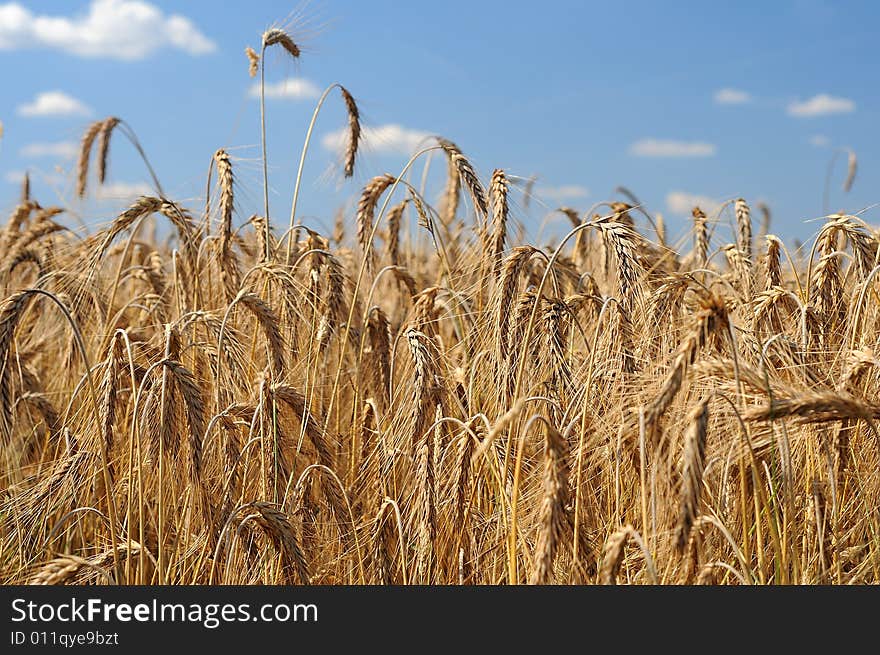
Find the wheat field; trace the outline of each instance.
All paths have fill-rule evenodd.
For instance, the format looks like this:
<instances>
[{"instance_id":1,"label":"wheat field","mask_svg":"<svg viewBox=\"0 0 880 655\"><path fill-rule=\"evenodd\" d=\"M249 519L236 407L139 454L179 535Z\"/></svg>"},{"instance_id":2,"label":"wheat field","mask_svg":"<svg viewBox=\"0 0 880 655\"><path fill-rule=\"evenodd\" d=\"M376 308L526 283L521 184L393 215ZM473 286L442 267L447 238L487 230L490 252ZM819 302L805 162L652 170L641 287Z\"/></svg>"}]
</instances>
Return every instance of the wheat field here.
<instances>
[{"instance_id":1,"label":"wheat field","mask_svg":"<svg viewBox=\"0 0 880 655\"><path fill-rule=\"evenodd\" d=\"M624 188L625 200L559 211L571 225L549 245L526 243L511 198L528 203L530 186L500 170L478 171L454 142L435 137L401 170L368 180L352 215L341 214L331 235L299 221L300 165L289 216L268 216L266 112L261 110L265 212L248 217L238 213L236 163L223 147L212 154L204 207L185 207L166 196L151 167L155 190L115 217L95 217L90 234L64 227L65 207L43 206L27 189L0 232L0 580L7 584L866 584L880 582L880 403L878 233L855 214L826 215L813 242L795 251L770 232L770 210L735 198L708 214L695 206L689 237L669 243L662 222ZM82 138L76 186L79 197L106 179L111 139L145 152L125 121L112 117L91 124ZM343 174L355 176L362 130L357 102L345 87L333 85L318 104L342 101L349 117ZM270 28L258 50L246 49L251 76L261 75L268 47L298 59L301 50L287 32ZM432 190L417 181L430 157L445 165L444 187ZM845 188L856 172L852 156Z\"/></svg>"}]
</instances>

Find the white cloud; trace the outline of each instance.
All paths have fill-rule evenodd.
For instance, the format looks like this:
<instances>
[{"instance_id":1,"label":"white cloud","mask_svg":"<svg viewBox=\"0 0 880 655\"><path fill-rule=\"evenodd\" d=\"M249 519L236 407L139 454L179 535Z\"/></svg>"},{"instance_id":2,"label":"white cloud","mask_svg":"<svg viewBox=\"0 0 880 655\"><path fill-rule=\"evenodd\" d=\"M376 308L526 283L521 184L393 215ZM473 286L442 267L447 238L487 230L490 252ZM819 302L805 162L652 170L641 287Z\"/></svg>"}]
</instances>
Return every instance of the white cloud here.
<instances>
[{"instance_id":1,"label":"white cloud","mask_svg":"<svg viewBox=\"0 0 880 655\"><path fill-rule=\"evenodd\" d=\"M188 19L176 14L168 15L154 5L142 0L92 0L86 14L72 17L44 14L36 14L16 2L0 4L0 51L40 47L55 49L83 57L102 57L125 60L141 59L159 50L173 48L195 56L216 51L216 44L208 38Z\"/></svg>"},{"instance_id":2,"label":"white cloud","mask_svg":"<svg viewBox=\"0 0 880 655\"><path fill-rule=\"evenodd\" d=\"M689 216L694 207L698 207L708 214L714 211L719 207L721 203L714 199L706 196L693 194L681 191L674 191L667 194L666 199L666 203L667 209L670 213L682 216Z\"/></svg>"},{"instance_id":3,"label":"white cloud","mask_svg":"<svg viewBox=\"0 0 880 655\"><path fill-rule=\"evenodd\" d=\"M56 90L39 93L31 102L19 106L17 111L20 115L28 117L45 116L67 116L78 115L83 116L91 113L91 109L75 98L61 91Z\"/></svg>"},{"instance_id":4,"label":"white cloud","mask_svg":"<svg viewBox=\"0 0 880 655\"><path fill-rule=\"evenodd\" d=\"M830 140L827 136L823 135L814 135L809 138L810 144L816 147L826 147L830 145Z\"/></svg>"},{"instance_id":5,"label":"white cloud","mask_svg":"<svg viewBox=\"0 0 880 655\"><path fill-rule=\"evenodd\" d=\"M29 144L21 148L20 152L21 156L28 158L53 157L64 159L71 159L77 155L78 146L75 142L46 142Z\"/></svg>"},{"instance_id":6,"label":"white cloud","mask_svg":"<svg viewBox=\"0 0 880 655\"><path fill-rule=\"evenodd\" d=\"M312 82L308 80L299 78L288 79L275 83L267 83L265 86L265 97L277 99L292 99L296 100L315 99L321 95L321 90ZM260 98L260 84L256 83L251 86L249 93L250 97Z\"/></svg>"},{"instance_id":7,"label":"white cloud","mask_svg":"<svg viewBox=\"0 0 880 655\"><path fill-rule=\"evenodd\" d=\"M724 105L743 104L749 103L752 99L750 94L748 92L731 88L722 88L715 93L713 97L715 103Z\"/></svg>"},{"instance_id":8,"label":"white cloud","mask_svg":"<svg viewBox=\"0 0 880 655\"><path fill-rule=\"evenodd\" d=\"M20 170L13 170L5 173L4 176L5 181L11 184L21 184L25 176L25 172Z\"/></svg>"},{"instance_id":9,"label":"white cloud","mask_svg":"<svg viewBox=\"0 0 880 655\"><path fill-rule=\"evenodd\" d=\"M696 157L706 157L713 156L716 152L716 146L710 143L702 142L693 142L647 138L633 143L630 147L630 154L640 157L660 157L673 158Z\"/></svg>"},{"instance_id":10,"label":"white cloud","mask_svg":"<svg viewBox=\"0 0 880 655\"><path fill-rule=\"evenodd\" d=\"M10 184L19 185L23 182L26 172L30 177L30 181L38 180L51 186L59 186L65 182L65 176L60 173L60 169L56 168L54 172L50 172L37 168L26 170L12 170L8 171L3 175L3 179Z\"/></svg>"},{"instance_id":11,"label":"white cloud","mask_svg":"<svg viewBox=\"0 0 880 655\"><path fill-rule=\"evenodd\" d=\"M95 197L99 199L117 199L130 200L143 195L153 195L152 187L145 183L136 183L116 182L97 186L95 189Z\"/></svg>"},{"instance_id":12,"label":"white cloud","mask_svg":"<svg viewBox=\"0 0 880 655\"><path fill-rule=\"evenodd\" d=\"M379 126L362 128L362 143L373 152L390 154L411 154L425 142L431 135L427 132L411 129L395 124L388 124ZM342 128L336 131L323 135L322 144L326 149L333 151L343 150L348 142L348 128Z\"/></svg>"},{"instance_id":13,"label":"white cloud","mask_svg":"<svg viewBox=\"0 0 880 655\"><path fill-rule=\"evenodd\" d=\"M576 185L564 185L552 187L538 187L535 191L536 196L550 200L561 201L584 198L588 197L590 193L588 189L582 186Z\"/></svg>"},{"instance_id":14,"label":"white cloud","mask_svg":"<svg viewBox=\"0 0 880 655\"><path fill-rule=\"evenodd\" d=\"M827 94L819 94L805 101L797 101L790 103L787 109L788 114L797 117L811 117L842 113L850 113L854 111L856 107L853 100L845 98L832 96Z\"/></svg>"}]
</instances>

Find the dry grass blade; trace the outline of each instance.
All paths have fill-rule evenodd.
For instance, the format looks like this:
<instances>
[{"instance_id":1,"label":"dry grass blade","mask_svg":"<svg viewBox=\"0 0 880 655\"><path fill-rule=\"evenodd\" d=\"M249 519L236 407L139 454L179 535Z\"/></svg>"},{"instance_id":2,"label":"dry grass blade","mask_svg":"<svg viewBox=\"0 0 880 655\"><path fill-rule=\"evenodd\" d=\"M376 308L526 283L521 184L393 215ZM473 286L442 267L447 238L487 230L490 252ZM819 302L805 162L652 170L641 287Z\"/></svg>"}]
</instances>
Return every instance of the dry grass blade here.
<instances>
[{"instance_id":1,"label":"dry grass blade","mask_svg":"<svg viewBox=\"0 0 880 655\"><path fill-rule=\"evenodd\" d=\"M708 425L708 399L704 399L693 409L688 418L688 427L686 436L683 456L680 510L679 517L676 527L676 545L679 551L683 551L687 545L692 527L698 515L699 503L702 488Z\"/></svg>"},{"instance_id":2,"label":"dry grass blade","mask_svg":"<svg viewBox=\"0 0 880 655\"><path fill-rule=\"evenodd\" d=\"M485 192L473 167L455 144L445 139L439 138L438 141L469 192L479 219L485 219L488 213Z\"/></svg>"},{"instance_id":3,"label":"dry grass blade","mask_svg":"<svg viewBox=\"0 0 880 655\"><path fill-rule=\"evenodd\" d=\"M0 306L0 443L6 444L11 434L12 424L12 411L14 404L12 385L12 363L10 357L14 336L19 320L26 309L31 296L26 292L19 292L8 298Z\"/></svg>"},{"instance_id":4,"label":"dry grass blade","mask_svg":"<svg viewBox=\"0 0 880 655\"><path fill-rule=\"evenodd\" d=\"M417 464L416 474L418 482L418 487L416 500L417 506L417 535L416 558L418 578L422 584L430 584L432 576L432 567L435 554L436 520L435 497L435 464L429 433L421 441L416 452Z\"/></svg>"},{"instance_id":5,"label":"dry grass blade","mask_svg":"<svg viewBox=\"0 0 880 655\"><path fill-rule=\"evenodd\" d=\"M340 91L343 97L347 110L349 127L348 140L345 153L344 170L345 177L349 178L353 176L356 157L361 136L360 114L355 99L345 87L340 86Z\"/></svg>"},{"instance_id":6,"label":"dry grass blade","mask_svg":"<svg viewBox=\"0 0 880 655\"><path fill-rule=\"evenodd\" d=\"M234 180L232 166L228 153L222 149L215 151L214 160L217 170L220 189L220 203L219 260L221 275L227 297L232 298L237 294L240 283L237 260L232 248L233 240L232 220L234 208Z\"/></svg>"},{"instance_id":7,"label":"dry grass blade","mask_svg":"<svg viewBox=\"0 0 880 655\"><path fill-rule=\"evenodd\" d=\"M266 339L273 374L277 377L281 376L285 365L284 348L284 341L280 327L280 322L276 313L265 301L254 293L246 292L241 292L237 298L238 303L249 310L260 326Z\"/></svg>"},{"instance_id":8,"label":"dry grass blade","mask_svg":"<svg viewBox=\"0 0 880 655\"><path fill-rule=\"evenodd\" d=\"M338 259L331 255L324 256L327 275L327 285L324 311L320 319L316 336L321 351L327 348L333 335L346 315L344 308L345 278L343 268Z\"/></svg>"},{"instance_id":9,"label":"dry grass blade","mask_svg":"<svg viewBox=\"0 0 880 655\"><path fill-rule=\"evenodd\" d=\"M702 301L700 310L696 316L691 329L680 343L671 367L656 398L646 407L645 416L646 425L652 430L659 419L671 404L682 385L688 367L695 362L696 357L712 334L725 334L729 327L727 309L723 301L715 295L706 298Z\"/></svg>"},{"instance_id":10,"label":"dry grass blade","mask_svg":"<svg viewBox=\"0 0 880 655\"><path fill-rule=\"evenodd\" d=\"M604 547L602 558L602 563L599 576L599 580L600 584L609 585L614 585L625 557L625 548L634 531L632 527L628 525L619 529L610 536Z\"/></svg>"},{"instance_id":11,"label":"dry grass blade","mask_svg":"<svg viewBox=\"0 0 880 655\"><path fill-rule=\"evenodd\" d=\"M104 127L105 121L99 120L90 124L81 140L79 156L77 166L77 196L81 198L84 197L86 189L91 151L95 140Z\"/></svg>"},{"instance_id":12,"label":"dry grass blade","mask_svg":"<svg viewBox=\"0 0 880 655\"><path fill-rule=\"evenodd\" d=\"M388 223L386 243L386 251L391 265L396 266L400 266L400 257L399 252L401 221L407 204L410 199L405 200L393 206L388 212Z\"/></svg>"},{"instance_id":13,"label":"dry grass blade","mask_svg":"<svg viewBox=\"0 0 880 655\"><path fill-rule=\"evenodd\" d=\"M848 157L847 168L847 174L843 184L843 188L844 192L849 192L851 189L855 179L857 171L857 157L855 151L850 149L847 153Z\"/></svg>"},{"instance_id":14,"label":"dry grass blade","mask_svg":"<svg viewBox=\"0 0 880 655\"><path fill-rule=\"evenodd\" d=\"M202 441L205 431L205 405L201 390L192 372L177 362L168 359L164 364L170 371L174 378L175 386L179 391L184 405L189 431L190 461L193 480L199 480L202 464Z\"/></svg>"},{"instance_id":15,"label":"dry grass blade","mask_svg":"<svg viewBox=\"0 0 880 655\"><path fill-rule=\"evenodd\" d=\"M220 207L221 235L228 235L231 234L232 216L234 209L234 182L232 165L228 153L223 149L218 149L214 155L214 161L216 166L220 188ZM227 236L226 238L227 242L231 238Z\"/></svg>"},{"instance_id":16,"label":"dry grass blade","mask_svg":"<svg viewBox=\"0 0 880 655\"><path fill-rule=\"evenodd\" d=\"M374 378L375 392L381 400L383 405L390 400L389 395L389 387L391 380L391 349L390 322L384 311L378 307L373 307L370 311L367 326L372 368Z\"/></svg>"},{"instance_id":17,"label":"dry grass blade","mask_svg":"<svg viewBox=\"0 0 880 655\"><path fill-rule=\"evenodd\" d=\"M639 296L639 280L644 272L641 262L637 256L643 245L639 236L631 226L612 217L594 220L590 223L599 230L608 251L613 252L617 262L617 276L621 301L629 303L635 298Z\"/></svg>"},{"instance_id":18,"label":"dry grass blade","mask_svg":"<svg viewBox=\"0 0 880 655\"><path fill-rule=\"evenodd\" d=\"M115 551L111 549L99 554L86 558L70 554L57 557L48 562L35 571L29 579L27 585L61 585L84 575L90 571L96 571L100 574L102 583L113 581L110 573L117 562L129 558L133 559L141 553L142 547L136 542L132 541L129 545L120 544Z\"/></svg>"},{"instance_id":19,"label":"dry grass blade","mask_svg":"<svg viewBox=\"0 0 880 655\"><path fill-rule=\"evenodd\" d=\"M499 272L507 238L507 221L509 208L507 195L508 191L507 182L503 169L496 169L493 174L490 186L490 191L493 219L493 228L490 255L492 263L492 267L496 274Z\"/></svg>"},{"instance_id":20,"label":"dry grass blade","mask_svg":"<svg viewBox=\"0 0 880 655\"><path fill-rule=\"evenodd\" d=\"M356 218L358 243L367 262L368 271L372 271L374 263L374 256L372 240L374 217L376 206L382 194L396 181L395 177L389 174L376 176L365 186L360 198L358 205Z\"/></svg>"},{"instance_id":21,"label":"dry grass blade","mask_svg":"<svg viewBox=\"0 0 880 655\"><path fill-rule=\"evenodd\" d=\"M735 214L737 226L737 246L742 253L749 267L750 267L753 261L752 248L752 226L750 209L744 198L738 198L735 202Z\"/></svg>"},{"instance_id":22,"label":"dry grass blade","mask_svg":"<svg viewBox=\"0 0 880 655\"><path fill-rule=\"evenodd\" d=\"M306 561L288 517L274 504L257 501L244 506L239 511L252 511L256 521L269 541L277 548L281 555L282 563L282 571L285 583L309 585L309 573Z\"/></svg>"},{"instance_id":23,"label":"dry grass blade","mask_svg":"<svg viewBox=\"0 0 880 655\"><path fill-rule=\"evenodd\" d=\"M496 325L497 355L500 360L508 351L508 340L510 325L510 317L520 278L532 255L536 252L535 248L528 246L517 246L505 261L500 274L500 280L498 289L496 315Z\"/></svg>"},{"instance_id":24,"label":"dry grass blade","mask_svg":"<svg viewBox=\"0 0 880 655\"><path fill-rule=\"evenodd\" d=\"M709 241L707 225L707 218L704 212L698 207L694 207L692 213L694 224L693 232L694 234L694 248L696 255L695 268L704 268L708 259Z\"/></svg>"},{"instance_id":25,"label":"dry grass blade","mask_svg":"<svg viewBox=\"0 0 880 655\"><path fill-rule=\"evenodd\" d=\"M782 273L780 263L780 255L782 244L778 237L767 234L765 238L767 245L767 250L764 257L764 269L765 289L781 286L782 278Z\"/></svg>"},{"instance_id":26,"label":"dry grass blade","mask_svg":"<svg viewBox=\"0 0 880 655\"><path fill-rule=\"evenodd\" d=\"M767 406L747 410L742 417L748 421L770 421L783 418L795 418L802 423L818 423L851 419L874 420L880 417L880 405L872 404L840 391L811 391L792 398L776 398Z\"/></svg>"},{"instance_id":27,"label":"dry grass blade","mask_svg":"<svg viewBox=\"0 0 880 655\"><path fill-rule=\"evenodd\" d=\"M97 148L98 178L100 184L104 183L106 179L107 164L109 157L109 150L111 134L116 126L120 123L120 119L115 117L110 117L105 119L100 129Z\"/></svg>"},{"instance_id":28,"label":"dry grass blade","mask_svg":"<svg viewBox=\"0 0 880 655\"><path fill-rule=\"evenodd\" d=\"M568 455L565 441L558 431L547 424L544 457L544 470L542 495L539 513L539 526L532 573L530 580L530 584L549 584L553 578L553 565L558 547L564 533L568 487Z\"/></svg>"}]
</instances>

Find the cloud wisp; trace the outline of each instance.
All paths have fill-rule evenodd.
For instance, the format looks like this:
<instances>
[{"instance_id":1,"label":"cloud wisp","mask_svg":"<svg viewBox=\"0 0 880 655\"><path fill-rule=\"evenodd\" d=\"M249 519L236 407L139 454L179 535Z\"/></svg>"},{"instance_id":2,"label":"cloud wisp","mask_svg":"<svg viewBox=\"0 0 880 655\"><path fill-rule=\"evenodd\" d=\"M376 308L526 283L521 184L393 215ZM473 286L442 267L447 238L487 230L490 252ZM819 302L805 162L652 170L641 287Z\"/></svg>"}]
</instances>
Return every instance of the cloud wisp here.
<instances>
[{"instance_id":1,"label":"cloud wisp","mask_svg":"<svg viewBox=\"0 0 880 655\"><path fill-rule=\"evenodd\" d=\"M61 142L40 142L28 144L21 148L20 155L26 158L36 158L51 157L63 159L71 159L75 157L79 149L77 143L66 141Z\"/></svg>"},{"instance_id":2,"label":"cloud wisp","mask_svg":"<svg viewBox=\"0 0 880 655\"><path fill-rule=\"evenodd\" d=\"M117 182L97 186L95 189L95 198L102 200L130 200L143 195L153 195L152 187L147 184L142 182L137 183Z\"/></svg>"},{"instance_id":3,"label":"cloud wisp","mask_svg":"<svg viewBox=\"0 0 880 655\"><path fill-rule=\"evenodd\" d=\"M533 193L536 197L559 202L586 198L590 196L590 191L586 187L578 185L562 185L558 186L538 186Z\"/></svg>"},{"instance_id":4,"label":"cloud wisp","mask_svg":"<svg viewBox=\"0 0 880 655\"><path fill-rule=\"evenodd\" d=\"M273 83L266 83L264 92L267 99L279 99L300 100L317 99L321 93L321 89L315 84L308 80L300 78L292 78ZM254 83L249 90L249 95L254 98L260 98L260 83Z\"/></svg>"},{"instance_id":5,"label":"cloud wisp","mask_svg":"<svg viewBox=\"0 0 880 655\"><path fill-rule=\"evenodd\" d=\"M741 90L727 87L729 88L723 88L715 92L713 99L716 104L723 105L738 105L750 103L752 98L748 92Z\"/></svg>"},{"instance_id":6,"label":"cloud wisp","mask_svg":"<svg viewBox=\"0 0 880 655\"><path fill-rule=\"evenodd\" d=\"M665 139L647 138L633 143L629 149L630 154L637 157L660 158L689 158L710 157L715 155L717 150L716 146L710 143L697 141L682 141Z\"/></svg>"},{"instance_id":7,"label":"cloud wisp","mask_svg":"<svg viewBox=\"0 0 880 655\"><path fill-rule=\"evenodd\" d=\"M681 191L670 191L666 197L666 204L667 210L672 214L680 216L687 216L691 215L692 209L698 207L708 214L714 211L720 207L721 203L715 199L704 195L700 195Z\"/></svg>"},{"instance_id":8,"label":"cloud wisp","mask_svg":"<svg viewBox=\"0 0 880 655\"><path fill-rule=\"evenodd\" d=\"M0 50L12 50L41 48L52 49L82 57L127 60L139 60L162 50L174 49L193 55L203 55L217 50L216 44L199 30L188 18L175 14L166 14L159 7L142 0L93 0L84 15L70 16L36 13L16 2L0 4Z\"/></svg>"},{"instance_id":9,"label":"cloud wisp","mask_svg":"<svg viewBox=\"0 0 880 655\"><path fill-rule=\"evenodd\" d=\"M40 93L31 101L18 106L18 114L25 117L70 116L89 116L93 111L81 101L59 90L53 90Z\"/></svg>"},{"instance_id":10,"label":"cloud wisp","mask_svg":"<svg viewBox=\"0 0 880 655\"><path fill-rule=\"evenodd\" d=\"M21 184L24 179L25 171L21 170L11 170L4 173L3 178L7 183L12 184Z\"/></svg>"},{"instance_id":11,"label":"cloud wisp","mask_svg":"<svg viewBox=\"0 0 880 655\"><path fill-rule=\"evenodd\" d=\"M787 113L792 116L802 118L814 117L854 112L856 108L855 102L850 99L822 93L814 96L804 101L795 101L788 105L787 109Z\"/></svg>"},{"instance_id":12,"label":"cloud wisp","mask_svg":"<svg viewBox=\"0 0 880 655\"><path fill-rule=\"evenodd\" d=\"M412 153L430 137L431 133L404 127L398 124L387 124L376 126L369 126L362 129L362 143L372 152L383 154L400 154L407 155ZM348 128L343 128L326 134L322 138L322 144L325 149L335 152L341 151L348 143Z\"/></svg>"}]
</instances>

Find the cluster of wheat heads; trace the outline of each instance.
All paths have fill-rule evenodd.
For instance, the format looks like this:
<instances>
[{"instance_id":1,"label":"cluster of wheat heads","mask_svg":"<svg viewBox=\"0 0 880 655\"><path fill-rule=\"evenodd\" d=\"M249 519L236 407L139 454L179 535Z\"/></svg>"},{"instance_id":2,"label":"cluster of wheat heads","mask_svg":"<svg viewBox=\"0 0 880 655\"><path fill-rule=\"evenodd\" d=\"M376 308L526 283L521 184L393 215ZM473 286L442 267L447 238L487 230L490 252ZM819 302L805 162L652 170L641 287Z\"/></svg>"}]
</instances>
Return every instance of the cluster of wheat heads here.
<instances>
[{"instance_id":1,"label":"cluster of wheat heads","mask_svg":"<svg viewBox=\"0 0 880 655\"><path fill-rule=\"evenodd\" d=\"M780 239L762 229L754 236L749 206L741 198L708 215L694 207L692 240L673 247L658 220L647 237L641 207L614 201L580 212L562 207L573 229L551 247L522 243L509 194L522 191L500 168L485 184L459 146L440 138L428 147L449 164L437 209L404 175L381 175L366 182L352 220L341 220L331 237L294 220L283 234L268 216L238 216L234 162L223 148L213 155L202 215L158 194L139 199L105 227L84 236L63 228L61 207L42 207L27 191L0 232L0 486L0 576L5 583L302 584L876 583L880 581L879 362L874 353L879 335L878 236L854 215L828 216L812 247L791 258ZM85 192L94 142L101 181L113 129L131 130L115 117L93 124L84 137L77 190ZM354 97L342 88L351 131L344 172L353 173L361 127ZM144 237L146 222L167 224L165 241ZM262 49L277 43L297 57L283 36L269 31ZM262 57L249 49L252 74Z\"/></svg>"}]
</instances>

